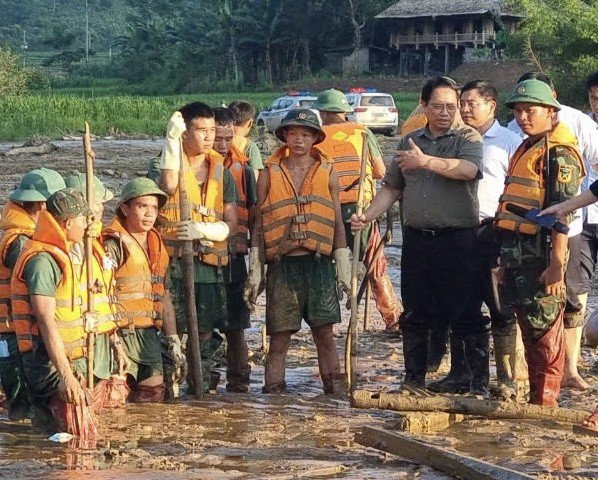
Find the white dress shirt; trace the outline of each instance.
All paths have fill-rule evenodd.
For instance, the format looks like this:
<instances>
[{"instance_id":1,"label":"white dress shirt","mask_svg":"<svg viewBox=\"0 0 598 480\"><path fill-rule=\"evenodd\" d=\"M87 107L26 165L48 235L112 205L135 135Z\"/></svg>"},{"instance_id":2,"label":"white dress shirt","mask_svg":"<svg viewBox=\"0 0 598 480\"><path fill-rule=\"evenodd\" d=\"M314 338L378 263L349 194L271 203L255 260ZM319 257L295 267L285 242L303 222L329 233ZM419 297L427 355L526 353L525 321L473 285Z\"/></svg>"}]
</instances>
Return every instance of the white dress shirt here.
<instances>
[{"instance_id":1,"label":"white dress shirt","mask_svg":"<svg viewBox=\"0 0 598 480\"><path fill-rule=\"evenodd\" d=\"M496 119L491 127L483 134L483 176L479 181L478 187L479 215L480 222L485 219L494 217L498 207L499 202L499 198L503 193L510 159L522 141L522 138L506 128L501 126Z\"/></svg>"},{"instance_id":2,"label":"white dress shirt","mask_svg":"<svg viewBox=\"0 0 598 480\"><path fill-rule=\"evenodd\" d=\"M598 172L594 166L598 164L598 125L587 115L581 111L565 105L561 105L561 109L557 114L558 121L566 124L578 140L578 147L581 153L585 163L587 174L581 186L580 191L587 190L592 182L598 179ZM575 219L569 225L570 230L569 237L580 234L583 227L583 223L598 223L598 204L595 203L583 209L583 220L581 216L576 214ZM514 119L506 126L522 138L526 137Z\"/></svg>"}]
</instances>

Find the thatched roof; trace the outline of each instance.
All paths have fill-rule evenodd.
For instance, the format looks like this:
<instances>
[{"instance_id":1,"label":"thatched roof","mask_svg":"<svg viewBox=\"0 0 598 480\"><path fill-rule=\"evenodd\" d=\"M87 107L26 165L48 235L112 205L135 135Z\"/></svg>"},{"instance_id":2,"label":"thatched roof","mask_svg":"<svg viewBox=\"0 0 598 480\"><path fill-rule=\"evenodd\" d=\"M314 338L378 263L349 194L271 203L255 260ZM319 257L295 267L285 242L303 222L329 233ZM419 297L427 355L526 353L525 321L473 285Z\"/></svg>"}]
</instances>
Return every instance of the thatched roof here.
<instances>
[{"instance_id":1,"label":"thatched roof","mask_svg":"<svg viewBox=\"0 0 598 480\"><path fill-rule=\"evenodd\" d=\"M396 3L375 17L379 19L388 18L438 17L445 16L461 15L484 14L489 12L501 16L521 16L505 5L506 2L502 0L401 0Z\"/></svg>"}]
</instances>

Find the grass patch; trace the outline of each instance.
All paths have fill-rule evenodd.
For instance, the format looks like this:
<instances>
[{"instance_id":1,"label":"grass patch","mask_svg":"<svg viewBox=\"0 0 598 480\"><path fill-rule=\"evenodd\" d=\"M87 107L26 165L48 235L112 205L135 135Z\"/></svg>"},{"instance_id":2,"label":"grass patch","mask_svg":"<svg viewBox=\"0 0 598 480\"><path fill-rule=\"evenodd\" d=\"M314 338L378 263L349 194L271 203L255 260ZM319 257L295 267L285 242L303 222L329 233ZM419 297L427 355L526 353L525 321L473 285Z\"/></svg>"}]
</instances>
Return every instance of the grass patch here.
<instances>
[{"instance_id":1,"label":"grass patch","mask_svg":"<svg viewBox=\"0 0 598 480\"><path fill-rule=\"evenodd\" d=\"M160 136L164 134L167 121L173 111L190 101L202 101L214 106L237 99L244 99L253 103L258 111L268 106L280 93L273 92L257 93L239 93L229 92L191 95L145 96L141 95L113 94L115 85L100 86L59 90L47 94L37 93L29 95L3 97L0 101L0 140L23 140L35 135L57 138L82 131L85 120L89 121L95 135L107 135L116 132ZM394 95L401 117L406 118L417 102L417 93L401 93Z\"/></svg>"}]
</instances>

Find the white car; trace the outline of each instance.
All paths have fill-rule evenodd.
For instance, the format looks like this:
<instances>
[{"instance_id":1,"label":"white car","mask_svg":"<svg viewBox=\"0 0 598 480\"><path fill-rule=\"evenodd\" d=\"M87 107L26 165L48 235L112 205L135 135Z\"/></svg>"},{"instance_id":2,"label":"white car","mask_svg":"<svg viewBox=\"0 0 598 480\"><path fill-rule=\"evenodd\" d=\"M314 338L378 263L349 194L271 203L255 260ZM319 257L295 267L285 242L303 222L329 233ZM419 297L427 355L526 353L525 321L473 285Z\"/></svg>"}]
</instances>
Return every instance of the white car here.
<instances>
[{"instance_id":1,"label":"white car","mask_svg":"<svg viewBox=\"0 0 598 480\"><path fill-rule=\"evenodd\" d=\"M312 95L309 91L293 91L289 92L285 95L274 100L270 106L259 113L256 119L256 125L262 128L266 128L269 132L273 132L280 124L284 117L288 114L290 110L300 108L306 108L311 110L317 115L321 125L320 115L318 111L311 108L315 103L318 97Z\"/></svg>"},{"instance_id":2,"label":"white car","mask_svg":"<svg viewBox=\"0 0 598 480\"><path fill-rule=\"evenodd\" d=\"M390 94L382 93L378 93L376 89L368 88L352 88L345 95L349 104L355 111L347 114L347 120L364 125L373 131L383 132L388 135L393 135L396 131L398 124L399 114L393 98Z\"/></svg>"}]
</instances>

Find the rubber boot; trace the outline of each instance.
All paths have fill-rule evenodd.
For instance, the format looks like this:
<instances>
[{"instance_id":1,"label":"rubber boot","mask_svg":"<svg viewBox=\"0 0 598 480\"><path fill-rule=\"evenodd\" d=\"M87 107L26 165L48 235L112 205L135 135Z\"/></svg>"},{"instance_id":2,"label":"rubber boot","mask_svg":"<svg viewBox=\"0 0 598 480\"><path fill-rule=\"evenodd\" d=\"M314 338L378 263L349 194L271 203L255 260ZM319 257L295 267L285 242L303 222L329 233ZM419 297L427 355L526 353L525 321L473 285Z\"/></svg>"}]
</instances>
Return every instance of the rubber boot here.
<instances>
[{"instance_id":1,"label":"rubber boot","mask_svg":"<svg viewBox=\"0 0 598 480\"><path fill-rule=\"evenodd\" d=\"M425 379L427 367L427 362L429 346L430 331L426 329L419 329L403 328L403 350L405 366L405 378L403 382L403 386L417 388L425 388Z\"/></svg>"},{"instance_id":2,"label":"rubber boot","mask_svg":"<svg viewBox=\"0 0 598 480\"><path fill-rule=\"evenodd\" d=\"M510 325L500 329L493 329L492 333L493 337L495 361L496 365L497 385L496 396L504 400L517 398L517 390L514 375L514 366L517 354L516 347L517 332L515 325Z\"/></svg>"},{"instance_id":3,"label":"rubber boot","mask_svg":"<svg viewBox=\"0 0 598 480\"><path fill-rule=\"evenodd\" d=\"M465 335L462 337L465 351L465 359L471 373L471 379L469 392L474 395L488 396L489 370L489 334L485 331L475 334Z\"/></svg>"},{"instance_id":4,"label":"rubber boot","mask_svg":"<svg viewBox=\"0 0 598 480\"><path fill-rule=\"evenodd\" d=\"M530 390L529 376L529 372L521 330L517 324L516 328L517 332L516 336L515 347L516 354L512 361L511 366L514 376L516 391L516 399L525 401L528 399Z\"/></svg>"},{"instance_id":5,"label":"rubber boot","mask_svg":"<svg viewBox=\"0 0 598 480\"><path fill-rule=\"evenodd\" d=\"M428 358L427 372L430 373L437 372L447 352L447 345L449 334L448 326L445 328L439 328L433 329L430 333L430 340Z\"/></svg>"},{"instance_id":6,"label":"rubber boot","mask_svg":"<svg viewBox=\"0 0 598 480\"><path fill-rule=\"evenodd\" d=\"M241 328L240 330L226 332L227 346L226 352L227 362L227 370L226 374L227 382L226 389L229 392L242 393L249 393L250 387L250 375L251 369L248 359L248 349L245 337L244 332Z\"/></svg>"},{"instance_id":7,"label":"rubber boot","mask_svg":"<svg viewBox=\"0 0 598 480\"><path fill-rule=\"evenodd\" d=\"M466 393L470 391L470 386L472 377L471 372L465 358L465 348L463 336L452 333L450 335L451 365L449 373L446 377L438 381L429 383L428 389L434 392L441 393Z\"/></svg>"}]
</instances>

